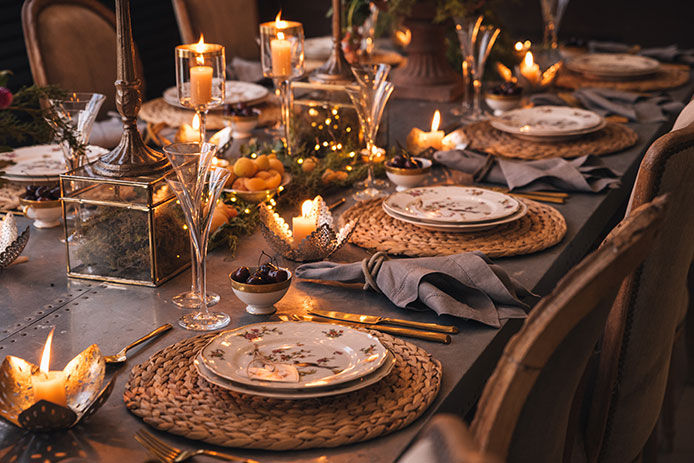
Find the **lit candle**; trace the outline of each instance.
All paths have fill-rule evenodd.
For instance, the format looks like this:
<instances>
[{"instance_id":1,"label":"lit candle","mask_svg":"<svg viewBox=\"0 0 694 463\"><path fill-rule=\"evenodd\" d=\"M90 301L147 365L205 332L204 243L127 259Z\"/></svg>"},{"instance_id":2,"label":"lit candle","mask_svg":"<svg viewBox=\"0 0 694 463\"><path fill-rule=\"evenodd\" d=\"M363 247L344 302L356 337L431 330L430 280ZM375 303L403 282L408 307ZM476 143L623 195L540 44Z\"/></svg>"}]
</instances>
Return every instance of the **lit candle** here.
<instances>
[{"instance_id":1,"label":"lit candle","mask_svg":"<svg viewBox=\"0 0 694 463\"><path fill-rule=\"evenodd\" d=\"M529 51L525 55L524 59L520 64L520 73L527 81L533 85L539 85L542 75L538 64L534 62L533 53Z\"/></svg>"},{"instance_id":2,"label":"lit candle","mask_svg":"<svg viewBox=\"0 0 694 463\"><path fill-rule=\"evenodd\" d=\"M271 40L270 42L272 69L273 75L277 77L287 77L291 75L292 66L291 62L292 60L291 43L285 38L285 34L280 30L286 26L286 22L280 20L281 14L280 10L275 20L276 38Z\"/></svg>"},{"instance_id":3,"label":"lit candle","mask_svg":"<svg viewBox=\"0 0 694 463\"><path fill-rule=\"evenodd\" d=\"M200 55L195 56L196 66L191 67L190 72L190 85L191 105L195 107L204 106L210 102L212 98L212 88L213 68L210 66L206 66L203 54L206 48L203 37L201 34L200 41L191 47Z\"/></svg>"},{"instance_id":4,"label":"lit candle","mask_svg":"<svg viewBox=\"0 0 694 463\"><path fill-rule=\"evenodd\" d=\"M442 150L442 141L445 135L444 131L439 130L440 120L440 113L437 109L432 119L431 128L430 132L423 131L416 127L412 129L407 138L406 143L408 151L413 154L418 154L430 147L436 150Z\"/></svg>"},{"instance_id":5,"label":"lit candle","mask_svg":"<svg viewBox=\"0 0 694 463\"><path fill-rule=\"evenodd\" d=\"M311 200L306 200L302 205L302 215L297 217L292 217L292 232L295 246L297 246L300 242L314 231L316 230L316 218L312 215L313 201Z\"/></svg>"},{"instance_id":6,"label":"lit candle","mask_svg":"<svg viewBox=\"0 0 694 463\"><path fill-rule=\"evenodd\" d=\"M185 123L180 126L175 136L175 141L183 143L200 143L200 131L199 133L200 122L199 115L195 114L192 120L190 125Z\"/></svg>"},{"instance_id":7,"label":"lit candle","mask_svg":"<svg viewBox=\"0 0 694 463\"><path fill-rule=\"evenodd\" d=\"M32 376L32 386L35 402L45 400L62 406L67 407L67 402L65 386L66 380L66 374L62 371L49 371L50 353L51 346L54 329L52 329L48 336L44 347L40 365L39 373Z\"/></svg>"}]
</instances>

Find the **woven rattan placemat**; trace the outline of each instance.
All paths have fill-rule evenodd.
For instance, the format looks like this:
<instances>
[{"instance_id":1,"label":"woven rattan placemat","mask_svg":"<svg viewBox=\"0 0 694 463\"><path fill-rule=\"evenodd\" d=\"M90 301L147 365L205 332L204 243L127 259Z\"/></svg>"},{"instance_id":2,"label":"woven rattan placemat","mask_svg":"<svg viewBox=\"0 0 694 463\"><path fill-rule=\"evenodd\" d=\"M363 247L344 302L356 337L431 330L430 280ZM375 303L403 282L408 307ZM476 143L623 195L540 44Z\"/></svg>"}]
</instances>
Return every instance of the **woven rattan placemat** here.
<instances>
[{"instance_id":1,"label":"woven rattan placemat","mask_svg":"<svg viewBox=\"0 0 694 463\"><path fill-rule=\"evenodd\" d=\"M557 79L556 86L574 89L589 87L609 88L627 91L641 92L663 90L677 87L683 85L689 81L690 75L690 69L688 65L672 64L661 64L661 70L652 76L643 79L619 81L615 80L603 80L591 79L580 74L562 70Z\"/></svg>"},{"instance_id":2,"label":"woven rattan placemat","mask_svg":"<svg viewBox=\"0 0 694 463\"><path fill-rule=\"evenodd\" d=\"M275 450L282 450L333 447L367 440L393 432L410 424L428 408L438 394L442 377L442 365L422 349L406 341L381 333L365 330L377 337L396 356L396 364L392 372L381 381L362 390L329 398L297 400L279 400L234 393L210 384L199 376L193 364L193 359L199 350L217 334L205 334L179 342L153 355L148 361L133 368L130 378L125 388L124 401L129 410L156 429L222 446Z\"/></svg>"},{"instance_id":3,"label":"woven rattan placemat","mask_svg":"<svg viewBox=\"0 0 694 463\"><path fill-rule=\"evenodd\" d=\"M554 207L523 199L528 206L528 213L517 221L488 230L468 233L454 233L430 231L392 218L383 211L381 198L358 203L347 210L340 218L341 223L359 217L359 222L349 241L358 246L397 255L416 257L448 255L478 250L490 257L497 257L530 254L550 247L561 241L567 231L565 219Z\"/></svg>"},{"instance_id":4,"label":"woven rattan placemat","mask_svg":"<svg viewBox=\"0 0 694 463\"><path fill-rule=\"evenodd\" d=\"M537 142L524 140L496 129L490 125L489 121L482 121L467 125L463 129L470 142L470 148L509 158L526 159L530 160L562 157L567 158L578 157L586 155L605 155L623 150L636 144L638 136L634 131L624 125L618 123L608 122L605 128L595 133L572 140L552 142Z\"/></svg>"}]
</instances>

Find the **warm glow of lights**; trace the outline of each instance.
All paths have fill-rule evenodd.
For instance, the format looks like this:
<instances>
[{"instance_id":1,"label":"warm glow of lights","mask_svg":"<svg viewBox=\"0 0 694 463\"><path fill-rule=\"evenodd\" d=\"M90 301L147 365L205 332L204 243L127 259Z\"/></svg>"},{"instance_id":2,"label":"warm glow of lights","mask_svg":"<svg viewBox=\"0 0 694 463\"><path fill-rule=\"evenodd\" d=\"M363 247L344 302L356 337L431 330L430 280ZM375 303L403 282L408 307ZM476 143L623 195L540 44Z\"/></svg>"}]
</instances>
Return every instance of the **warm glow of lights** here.
<instances>
[{"instance_id":1,"label":"warm glow of lights","mask_svg":"<svg viewBox=\"0 0 694 463\"><path fill-rule=\"evenodd\" d=\"M204 53L206 49L206 45L204 42L204 38L202 33L199 40L196 44L194 44L192 48L198 53ZM198 57L199 60L202 57Z\"/></svg>"},{"instance_id":2,"label":"warm glow of lights","mask_svg":"<svg viewBox=\"0 0 694 463\"><path fill-rule=\"evenodd\" d=\"M515 43L514 47L516 51L522 51L523 47L523 43L519 41Z\"/></svg>"},{"instance_id":3,"label":"warm glow of lights","mask_svg":"<svg viewBox=\"0 0 694 463\"><path fill-rule=\"evenodd\" d=\"M199 130L200 126L200 118L198 114L196 113L192 120L191 125L191 127L195 130Z\"/></svg>"},{"instance_id":4,"label":"warm glow of lights","mask_svg":"<svg viewBox=\"0 0 694 463\"><path fill-rule=\"evenodd\" d=\"M53 327L50 332L45 343L40 363L40 372L45 373L49 373L50 353L53 335L54 333L55 327Z\"/></svg>"},{"instance_id":5,"label":"warm glow of lights","mask_svg":"<svg viewBox=\"0 0 694 463\"><path fill-rule=\"evenodd\" d=\"M409 28L403 27L395 31L395 37L397 42L402 46L408 46L411 41L411 32Z\"/></svg>"},{"instance_id":6,"label":"warm glow of lights","mask_svg":"<svg viewBox=\"0 0 694 463\"><path fill-rule=\"evenodd\" d=\"M528 49L531 47L531 41L527 40L523 44L525 48Z\"/></svg>"},{"instance_id":7,"label":"warm glow of lights","mask_svg":"<svg viewBox=\"0 0 694 463\"><path fill-rule=\"evenodd\" d=\"M512 71L508 67L503 64L497 61L496 65L496 69L499 75L507 82L514 82L517 80L516 79L513 75Z\"/></svg>"},{"instance_id":8,"label":"warm glow of lights","mask_svg":"<svg viewBox=\"0 0 694 463\"><path fill-rule=\"evenodd\" d=\"M313 116L317 116L318 115L318 111L315 108L311 107L308 111L309 115Z\"/></svg>"},{"instance_id":9,"label":"warm glow of lights","mask_svg":"<svg viewBox=\"0 0 694 463\"><path fill-rule=\"evenodd\" d=\"M280 32L277 33L277 38L280 40L284 40L285 38L285 37L284 33L280 31Z\"/></svg>"},{"instance_id":10,"label":"warm glow of lights","mask_svg":"<svg viewBox=\"0 0 694 463\"><path fill-rule=\"evenodd\" d=\"M311 213L311 212L313 205L313 201L311 200L307 200L302 203L302 208L301 206L302 212L302 216L304 217L308 217Z\"/></svg>"},{"instance_id":11,"label":"warm glow of lights","mask_svg":"<svg viewBox=\"0 0 694 463\"><path fill-rule=\"evenodd\" d=\"M432 119L431 128L431 132L436 132L439 128L441 116L439 110L436 110Z\"/></svg>"},{"instance_id":12,"label":"warm glow of lights","mask_svg":"<svg viewBox=\"0 0 694 463\"><path fill-rule=\"evenodd\" d=\"M288 27L288 23L285 21L281 20L281 10L280 10L277 15L275 19L275 28L280 29ZM277 37L279 39L284 39L284 35L282 32L278 32ZM281 36L279 35L282 34Z\"/></svg>"},{"instance_id":13,"label":"warm glow of lights","mask_svg":"<svg viewBox=\"0 0 694 463\"><path fill-rule=\"evenodd\" d=\"M534 62L534 58L532 52L528 51L525 56L524 59L524 65L529 68L533 66Z\"/></svg>"}]
</instances>

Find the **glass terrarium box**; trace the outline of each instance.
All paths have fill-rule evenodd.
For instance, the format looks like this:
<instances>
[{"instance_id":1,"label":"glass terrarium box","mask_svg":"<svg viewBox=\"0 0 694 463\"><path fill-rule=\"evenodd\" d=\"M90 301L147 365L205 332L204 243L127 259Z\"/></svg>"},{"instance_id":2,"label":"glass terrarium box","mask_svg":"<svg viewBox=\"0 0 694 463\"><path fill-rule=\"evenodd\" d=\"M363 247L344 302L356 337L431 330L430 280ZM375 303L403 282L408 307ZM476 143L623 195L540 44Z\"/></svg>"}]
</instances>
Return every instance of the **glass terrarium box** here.
<instances>
[{"instance_id":1,"label":"glass terrarium box","mask_svg":"<svg viewBox=\"0 0 694 463\"><path fill-rule=\"evenodd\" d=\"M175 196L166 183L164 174L148 177L104 178L94 173L89 164L60 176L65 237L67 252L67 275L73 277L149 286L157 286L184 270L190 263L190 248L184 216Z\"/></svg>"}]
</instances>

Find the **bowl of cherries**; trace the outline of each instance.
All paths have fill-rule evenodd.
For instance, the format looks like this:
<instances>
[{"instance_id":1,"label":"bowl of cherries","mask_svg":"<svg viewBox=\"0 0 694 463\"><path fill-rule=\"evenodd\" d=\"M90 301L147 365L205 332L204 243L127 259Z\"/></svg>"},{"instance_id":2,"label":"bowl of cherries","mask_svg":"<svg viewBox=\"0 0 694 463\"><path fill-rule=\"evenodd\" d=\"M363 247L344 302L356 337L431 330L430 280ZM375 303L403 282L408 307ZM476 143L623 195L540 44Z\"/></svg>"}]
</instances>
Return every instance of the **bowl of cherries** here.
<instances>
[{"instance_id":1,"label":"bowl of cherries","mask_svg":"<svg viewBox=\"0 0 694 463\"><path fill-rule=\"evenodd\" d=\"M385 163L385 167L387 176L396 186L396 191L401 191L418 186L429 174L432 165L432 161L428 159L420 157L413 157L406 153L401 153L392 158Z\"/></svg>"},{"instance_id":2,"label":"bowl of cherries","mask_svg":"<svg viewBox=\"0 0 694 463\"><path fill-rule=\"evenodd\" d=\"M50 228L58 226L62 215L62 211L60 197L60 186L42 186L28 185L26 190L20 197L20 204L26 217L34 220L33 225L37 228Z\"/></svg>"},{"instance_id":3,"label":"bowl of cherries","mask_svg":"<svg viewBox=\"0 0 694 463\"><path fill-rule=\"evenodd\" d=\"M268 262L256 267L239 267L229 275L234 294L247 305L245 310L249 313L259 315L271 314L276 310L274 306L286 293L291 283L292 273L286 268L282 268Z\"/></svg>"},{"instance_id":4,"label":"bowl of cherries","mask_svg":"<svg viewBox=\"0 0 694 463\"><path fill-rule=\"evenodd\" d=\"M235 138L249 138L252 134L253 129L258 125L260 111L256 108L252 108L243 104L236 104L234 105L227 105L225 109L225 115L231 123L232 135Z\"/></svg>"},{"instance_id":5,"label":"bowl of cherries","mask_svg":"<svg viewBox=\"0 0 694 463\"><path fill-rule=\"evenodd\" d=\"M485 100L488 106L495 112L503 112L517 107L520 105L522 97L522 88L516 82L510 81L505 81L489 89L485 94Z\"/></svg>"}]
</instances>

